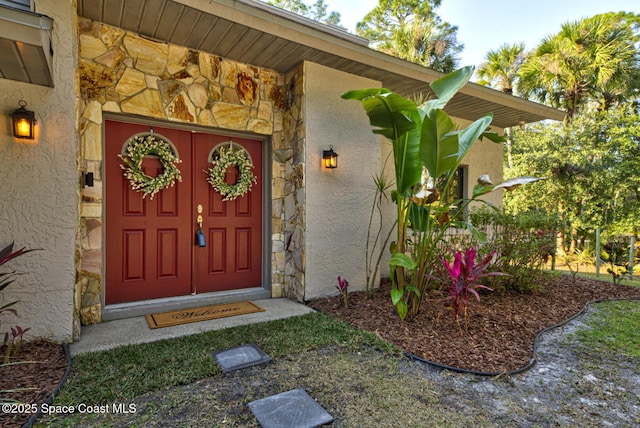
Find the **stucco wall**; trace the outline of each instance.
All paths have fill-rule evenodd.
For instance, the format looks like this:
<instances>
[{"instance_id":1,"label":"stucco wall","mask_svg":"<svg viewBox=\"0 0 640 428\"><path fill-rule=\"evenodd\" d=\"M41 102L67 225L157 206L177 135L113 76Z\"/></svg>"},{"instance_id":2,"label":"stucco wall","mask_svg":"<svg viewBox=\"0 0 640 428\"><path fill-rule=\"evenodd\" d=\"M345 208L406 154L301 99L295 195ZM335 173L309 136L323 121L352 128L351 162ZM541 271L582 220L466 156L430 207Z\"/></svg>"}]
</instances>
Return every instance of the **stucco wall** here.
<instances>
[{"instance_id":1,"label":"stucco wall","mask_svg":"<svg viewBox=\"0 0 640 428\"><path fill-rule=\"evenodd\" d=\"M349 90L381 86L379 82L338 71L312 63L305 63L306 171L306 273L305 300L335 294L338 274L350 282L350 290L364 289L365 281L364 265L365 243L373 194L373 176L380 170L381 148L381 137L373 134L368 118L359 102L342 100L339 95ZM338 169L329 170L321 167L322 150L328 150L331 144L338 155Z\"/></svg>"},{"instance_id":2,"label":"stucco wall","mask_svg":"<svg viewBox=\"0 0 640 428\"><path fill-rule=\"evenodd\" d=\"M21 317L2 314L0 333L4 333L11 325L19 325L24 328L31 327L26 337L41 337L66 341L71 340L73 317L73 292L75 279L74 260L78 212L78 186L75 78L77 59L76 28L76 12L72 1L38 2L38 12L53 18L53 70L54 89L0 78L0 110L3 114L0 120L0 225L0 247L15 241L16 247L41 248L42 250L25 255L11 262L9 267L25 273L0 294L0 302L21 301L16 307ZM27 108L36 113L35 140L18 140L11 136L9 115L16 109L21 98L28 103Z\"/></svg>"},{"instance_id":3,"label":"stucco wall","mask_svg":"<svg viewBox=\"0 0 640 428\"><path fill-rule=\"evenodd\" d=\"M471 197L473 188L476 184L479 177L487 173L495 185L503 181L503 157L504 145L501 143L495 143L487 139L482 139L474 144L463 161L463 165L467 165L467 197ZM484 195L482 199L499 207L503 205L503 191L501 190ZM466 127L472 122L454 119L462 128ZM504 130L492 127L491 130L502 135ZM473 205L478 207L478 204ZM483 114L491 112L488 111Z\"/></svg>"}]
</instances>

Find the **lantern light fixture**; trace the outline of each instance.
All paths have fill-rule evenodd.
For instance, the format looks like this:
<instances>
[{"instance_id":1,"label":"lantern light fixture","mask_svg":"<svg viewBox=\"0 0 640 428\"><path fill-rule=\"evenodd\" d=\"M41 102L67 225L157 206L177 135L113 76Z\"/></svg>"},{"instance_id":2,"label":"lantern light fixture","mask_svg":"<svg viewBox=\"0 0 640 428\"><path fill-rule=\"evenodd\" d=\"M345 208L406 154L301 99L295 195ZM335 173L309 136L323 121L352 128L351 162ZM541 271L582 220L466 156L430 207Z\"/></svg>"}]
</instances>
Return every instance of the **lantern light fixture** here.
<instances>
[{"instance_id":1,"label":"lantern light fixture","mask_svg":"<svg viewBox=\"0 0 640 428\"><path fill-rule=\"evenodd\" d=\"M333 150L333 146L331 145L330 144L329 150L323 150L323 163L324 167L328 169L332 169L337 168L338 156L338 154Z\"/></svg>"},{"instance_id":2,"label":"lantern light fixture","mask_svg":"<svg viewBox=\"0 0 640 428\"><path fill-rule=\"evenodd\" d=\"M23 99L19 101L20 108L16 110L11 114L13 134L15 138L28 139L34 139L34 129L36 121L34 112L30 111L25 108L27 104Z\"/></svg>"}]
</instances>

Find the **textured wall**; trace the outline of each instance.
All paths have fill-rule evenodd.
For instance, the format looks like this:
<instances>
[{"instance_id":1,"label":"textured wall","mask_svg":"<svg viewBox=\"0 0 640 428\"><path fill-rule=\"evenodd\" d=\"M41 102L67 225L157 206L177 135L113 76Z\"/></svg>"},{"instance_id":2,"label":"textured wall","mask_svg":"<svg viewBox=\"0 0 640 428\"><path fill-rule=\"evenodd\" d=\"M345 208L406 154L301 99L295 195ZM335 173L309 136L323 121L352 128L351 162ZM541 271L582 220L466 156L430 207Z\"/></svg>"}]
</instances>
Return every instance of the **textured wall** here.
<instances>
[{"instance_id":1,"label":"textured wall","mask_svg":"<svg viewBox=\"0 0 640 428\"><path fill-rule=\"evenodd\" d=\"M503 154L504 148L503 144L495 143L487 139L482 139L474 144L463 161L463 165L467 165L467 184L468 192L466 196L470 197L474 186L475 186L479 177L488 173L494 185L500 183L503 179ZM502 201L503 191L499 190L483 196L484 200L498 206L502 206ZM468 126L472 122L454 119L456 123L460 124L461 129ZM492 127L492 131L502 134L503 130ZM484 114L491 112L486 111Z\"/></svg>"},{"instance_id":2,"label":"textured wall","mask_svg":"<svg viewBox=\"0 0 640 428\"><path fill-rule=\"evenodd\" d=\"M75 66L77 62L76 25L76 12L71 1L38 2L38 12L54 19L53 39L54 61L54 89L5 79L0 79L0 153L0 247L14 241L17 246L43 249L10 262L10 267L25 273L0 294L0 303L18 299L19 318L3 315L1 319L0 334L13 325L31 328L28 337L41 337L69 341L72 335L75 243L78 217L78 198ZM19 99L27 101L29 110L35 111L37 122L35 140L17 140L11 136L9 114L17 108Z\"/></svg>"},{"instance_id":3,"label":"textured wall","mask_svg":"<svg viewBox=\"0 0 640 428\"><path fill-rule=\"evenodd\" d=\"M381 155L381 137L372 133L368 118L359 102L343 100L341 94L350 90L381 86L379 82L344 73L312 63L305 63L306 171L306 269L305 300L335 294L338 274L349 281L351 290L364 289L365 281L365 245L373 192L373 176L379 172ZM337 169L328 170L321 167L322 150L329 150L331 144L339 155Z\"/></svg>"}]
</instances>

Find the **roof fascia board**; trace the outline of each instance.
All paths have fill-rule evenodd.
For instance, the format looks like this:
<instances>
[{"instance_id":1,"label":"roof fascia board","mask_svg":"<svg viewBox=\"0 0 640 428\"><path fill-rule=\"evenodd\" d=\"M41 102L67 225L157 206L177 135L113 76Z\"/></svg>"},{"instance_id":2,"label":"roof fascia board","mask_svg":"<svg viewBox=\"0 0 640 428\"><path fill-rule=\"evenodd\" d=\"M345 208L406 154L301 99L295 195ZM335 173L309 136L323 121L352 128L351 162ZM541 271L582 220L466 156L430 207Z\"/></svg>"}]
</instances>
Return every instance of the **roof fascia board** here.
<instances>
[{"instance_id":1,"label":"roof fascia board","mask_svg":"<svg viewBox=\"0 0 640 428\"><path fill-rule=\"evenodd\" d=\"M547 117L552 120L563 121L565 118L565 112L545 105L530 101L520 97L505 93L471 82L461 88L460 93L466 94L475 98L479 98L519 110L525 110L533 114Z\"/></svg>"},{"instance_id":2,"label":"roof fascia board","mask_svg":"<svg viewBox=\"0 0 640 428\"><path fill-rule=\"evenodd\" d=\"M270 34L286 38L292 41L306 44L311 47L320 47L315 45L318 41L331 40L338 43L344 43L368 46L368 40L359 37L339 28L321 23L265 3L251 0L210 0L206 2L199 0L172 0L175 2L209 14L223 18L255 29Z\"/></svg>"},{"instance_id":3,"label":"roof fascia board","mask_svg":"<svg viewBox=\"0 0 640 428\"><path fill-rule=\"evenodd\" d=\"M263 3L251 0L210 0L206 2L199 0L172 0L176 2L203 12L229 20L313 48L374 67L428 84L445 75L429 68L400 59L373 49L345 36L345 32ZM562 121L566 115L562 111L470 82L459 91L467 95L516 109L522 110L554 120Z\"/></svg>"},{"instance_id":4,"label":"roof fascia board","mask_svg":"<svg viewBox=\"0 0 640 428\"><path fill-rule=\"evenodd\" d=\"M260 8L255 7L257 2L249 0L210 0L205 4L198 0L173 0L176 2L206 13L226 19L298 43L371 66L382 68L387 71L430 82L444 75L440 72L388 55L370 48L366 45L358 44L337 35L331 38L327 38L327 32L332 32L332 28L307 19L294 21L294 26L281 20L286 19L279 16L274 16L272 9ZM407 75L407 66L414 71Z\"/></svg>"}]
</instances>

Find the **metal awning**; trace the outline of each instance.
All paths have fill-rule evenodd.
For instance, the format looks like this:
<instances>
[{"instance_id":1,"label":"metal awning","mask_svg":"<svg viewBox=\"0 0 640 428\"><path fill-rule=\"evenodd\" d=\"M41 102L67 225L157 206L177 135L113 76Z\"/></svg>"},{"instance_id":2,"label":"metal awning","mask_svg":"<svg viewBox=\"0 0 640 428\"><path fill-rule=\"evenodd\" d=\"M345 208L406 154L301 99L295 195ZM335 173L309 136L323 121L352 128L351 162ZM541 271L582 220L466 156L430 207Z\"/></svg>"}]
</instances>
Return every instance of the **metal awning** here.
<instances>
[{"instance_id":1,"label":"metal awning","mask_svg":"<svg viewBox=\"0 0 640 428\"><path fill-rule=\"evenodd\" d=\"M366 41L338 27L324 25L259 1L251 0L78 0L79 16L128 30L149 38L207 52L244 63L275 70L284 73L303 61L309 61L349 73L377 80L385 87L404 96L411 96L418 93L430 93L429 83L444 75L437 71L393 57L369 48ZM564 112L469 82L449 103L446 110L452 116L472 121L489 112L494 114L493 125L502 128L549 119L563 120Z\"/></svg>"},{"instance_id":2,"label":"metal awning","mask_svg":"<svg viewBox=\"0 0 640 428\"><path fill-rule=\"evenodd\" d=\"M53 87L52 55L51 36L53 25L53 20L46 16L15 8L0 5L0 78L4 78L46 86Z\"/></svg>"}]
</instances>

